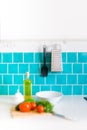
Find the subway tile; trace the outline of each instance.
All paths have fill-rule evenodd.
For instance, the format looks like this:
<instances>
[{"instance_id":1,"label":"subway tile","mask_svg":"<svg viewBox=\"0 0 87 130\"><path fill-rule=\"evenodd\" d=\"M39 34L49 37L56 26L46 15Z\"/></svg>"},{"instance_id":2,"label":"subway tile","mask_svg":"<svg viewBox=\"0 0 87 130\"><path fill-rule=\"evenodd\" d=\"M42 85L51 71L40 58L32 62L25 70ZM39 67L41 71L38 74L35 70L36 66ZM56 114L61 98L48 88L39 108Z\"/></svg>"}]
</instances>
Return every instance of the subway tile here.
<instances>
[{"instance_id":1,"label":"subway tile","mask_svg":"<svg viewBox=\"0 0 87 130\"><path fill-rule=\"evenodd\" d=\"M7 73L7 64L0 64L0 73Z\"/></svg>"},{"instance_id":2,"label":"subway tile","mask_svg":"<svg viewBox=\"0 0 87 130\"><path fill-rule=\"evenodd\" d=\"M38 63L42 63L43 61L43 53L39 52L40 53L35 53L35 62Z\"/></svg>"},{"instance_id":3,"label":"subway tile","mask_svg":"<svg viewBox=\"0 0 87 130\"><path fill-rule=\"evenodd\" d=\"M17 62L23 62L23 53L13 53L13 62L19 63Z\"/></svg>"},{"instance_id":4,"label":"subway tile","mask_svg":"<svg viewBox=\"0 0 87 130\"><path fill-rule=\"evenodd\" d=\"M73 95L82 95L82 86L80 85L74 85L73 88Z\"/></svg>"},{"instance_id":5,"label":"subway tile","mask_svg":"<svg viewBox=\"0 0 87 130\"><path fill-rule=\"evenodd\" d=\"M79 52L78 55L78 62L85 62L83 63L87 62L87 52Z\"/></svg>"},{"instance_id":6,"label":"subway tile","mask_svg":"<svg viewBox=\"0 0 87 130\"><path fill-rule=\"evenodd\" d=\"M46 61L47 63L51 62L51 53L47 52L46 55Z\"/></svg>"},{"instance_id":7,"label":"subway tile","mask_svg":"<svg viewBox=\"0 0 87 130\"><path fill-rule=\"evenodd\" d=\"M13 85L9 86L9 95L15 95L17 93L18 85L17 86Z\"/></svg>"},{"instance_id":8,"label":"subway tile","mask_svg":"<svg viewBox=\"0 0 87 130\"><path fill-rule=\"evenodd\" d=\"M24 53L24 62L34 62L34 53Z\"/></svg>"},{"instance_id":9,"label":"subway tile","mask_svg":"<svg viewBox=\"0 0 87 130\"><path fill-rule=\"evenodd\" d=\"M23 84L23 75L14 75L14 84Z\"/></svg>"},{"instance_id":10,"label":"subway tile","mask_svg":"<svg viewBox=\"0 0 87 130\"><path fill-rule=\"evenodd\" d=\"M3 85L1 86L0 87L0 95L8 95L8 86Z\"/></svg>"},{"instance_id":11,"label":"subway tile","mask_svg":"<svg viewBox=\"0 0 87 130\"><path fill-rule=\"evenodd\" d=\"M66 75L57 75L57 84L66 84Z\"/></svg>"},{"instance_id":12,"label":"subway tile","mask_svg":"<svg viewBox=\"0 0 87 130\"><path fill-rule=\"evenodd\" d=\"M40 69L39 64L30 64L30 73L35 73L33 74L37 73L40 73Z\"/></svg>"},{"instance_id":13,"label":"subway tile","mask_svg":"<svg viewBox=\"0 0 87 130\"><path fill-rule=\"evenodd\" d=\"M78 75L78 84L87 84L87 75L85 75L81 74L83 75Z\"/></svg>"},{"instance_id":14,"label":"subway tile","mask_svg":"<svg viewBox=\"0 0 87 130\"><path fill-rule=\"evenodd\" d=\"M2 55L1 57L2 54L0 52L0 64L2 61Z\"/></svg>"},{"instance_id":15,"label":"subway tile","mask_svg":"<svg viewBox=\"0 0 87 130\"><path fill-rule=\"evenodd\" d=\"M84 73L87 73L87 64L84 64Z\"/></svg>"},{"instance_id":16,"label":"subway tile","mask_svg":"<svg viewBox=\"0 0 87 130\"><path fill-rule=\"evenodd\" d=\"M46 78L46 84L55 84L55 75L48 75Z\"/></svg>"},{"instance_id":17,"label":"subway tile","mask_svg":"<svg viewBox=\"0 0 87 130\"><path fill-rule=\"evenodd\" d=\"M62 62L66 62L66 52L63 52L62 55Z\"/></svg>"},{"instance_id":18,"label":"subway tile","mask_svg":"<svg viewBox=\"0 0 87 130\"><path fill-rule=\"evenodd\" d=\"M3 58L3 62L5 63L8 62L6 63L12 62L12 53L2 53Z\"/></svg>"},{"instance_id":19,"label":"subway tile","mask_svg":"<svg viewBox=\"0 0 87 130\"><path fill-rule=\"evenodd\" d=\"M72 95L72 86L65 85L67 86L62 86L62 93L65 95Z\"/></svg>"},{"instance_id":20,"label":"subway tile","mask_svg":"<svg viewBox=\"0 0 87 130\"><path fill-rule=\"evenodd\" d=\"M18 64L8 64L8 73L14 73L12 74L17 73L18 73Z\"/></svg>"},{"instance_id":21,"label":"subway tile","mask_svg":"<svg viewBox=\"0 0 87 130\"><path fill-rule=\"evenodd\" d=\"M72 64L63 64L63 72L61 73L72 73Z\"/></svg>"},{"instance_id":22,"label":"subway tile","mask_svg":"<svg viewBox=\"0 0 87 130\"><path fill-rule=\"evenodd\" d=\"M48 85L44 86L41 86L41 91L50 91L50 86L46 86Z\"/></svg>"},{"instance_id":23,"label":"subway tile","mask_svg":"<svg viewBox=\"0 0 87 130\"><path fill-rule=\"evenodd\" d=\"M87 95L87 85L84 85L83 88L83 94L86 95Z\"/></svg>"},{"instance_id":24,"label":"subway tile","mask_svg":"<svg viewBox=\"0 0 87 130\"><path fill-rule=\"evenodd\" d=\"M61 92L61 86L56 86L58 85L54 86L56 85L52 85L52 91L57 91Z\"/></svg>"},{"instance_id":25,"label":"subway tile","mask_svg":"<svg viewBox=\"0 0 87 130\"><path fill-rule=\"evenodd\" d=\"M34 95L38 92L40 91L40 86L35 85L35 87L33 84L32 89L32 95Z\"/></svg>"},{"instance_id":26,"label":"subway tile","mask_svg":"<svg viewBox=\"0 0 87 130\"><path fill-rule=\"evenodd\" d=\"M82 73L82 64L73 64L73 73Z\"/></svg>"},{"instance_id":27,"label":"subway tile","mask_svg":"<svg viewBox=\"0 0 87 130\"><path fill-rule=\"evenodd\" d=\"M75 75L67 75L67 84L77 84L77 76Z\"/></svg>"},{"instance_id":28,"label":"subway tile","mask_svg":"<svg viewBox=\"0 0 87 130\"><path fill-rule=\"evenodd\" d=\"M45 80L44 82L44 77L42 77L39 75L35 75L35 84L44 84Z\"/></svg>"},{"instance_id":29,"label":"subway tile","mask_svg":"<svg viewBox=\"0 0 87 130\"><path fill-rule=\"evenodd\" d=\"M0 75L0 86L2 83L2 75Z\"/></svg>"},{"instance_id":30,"label":"subway tile","mask_svg":"<svg viewBox=\"0 0 87 130\"><path fill-rule=\"evenodd\" d=\"M28 64L19 64L19 73L23 73L24 74L29 71L28 68Z\"/></svg>"},{"instance_id":31,"label":"subway tile","mask_svg":"<svg viewBox=\"0 0 87 130\"><path fill-rule=\"evenodd\" d=\"M3 75L3 84L12 84L12 75Z\"/></svg>"},{"instance_id":32,"label":"subway tile","mask_svg":"<svg viewBox=\"0 0 87 130\"><path fill-rule=\"evenodd\" d=\"M77 57L76 54L78 54L74 52L70 52L68 53L67 54L67 62L76 62L77 61Z\"/></svg>"}]
</instances>

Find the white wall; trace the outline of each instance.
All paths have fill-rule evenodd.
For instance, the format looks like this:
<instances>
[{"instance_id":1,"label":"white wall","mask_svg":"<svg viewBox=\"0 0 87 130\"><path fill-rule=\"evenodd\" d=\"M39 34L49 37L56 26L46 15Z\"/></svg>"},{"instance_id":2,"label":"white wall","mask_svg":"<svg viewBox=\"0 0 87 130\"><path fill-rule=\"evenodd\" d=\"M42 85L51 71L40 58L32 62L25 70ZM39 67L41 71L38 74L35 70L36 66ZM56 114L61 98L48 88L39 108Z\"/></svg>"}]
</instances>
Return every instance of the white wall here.
<instances>
[{"instance_id":1,"label":"white wall","mask_svg":"<svg viewBox=\"0 0 87 130\"><path fill-rule=\"evenodd\" d=\"M0 52L42 52L43 50L43 45L45 44L47 48L47 52L51 52L51 51L55 46L55 44L58 49L59 45L60 45L62 52L87 52L87 41L83 40L85 41L81 40L83 41L79 40L81 41L77 40L78 41L74 40L65 40L67 41L61 40L1 40L0 43Z\"/></svg>"},{"instance_id":2,"label":"white wall","mask_svg":"<svg viewBox=\"0 0 87 130\"><path fill-rule=\"evenodd\" d=\"M87 39L87 0L0 0L0 13L1 39L69 39Z\"/></svg>"}]
</instances>

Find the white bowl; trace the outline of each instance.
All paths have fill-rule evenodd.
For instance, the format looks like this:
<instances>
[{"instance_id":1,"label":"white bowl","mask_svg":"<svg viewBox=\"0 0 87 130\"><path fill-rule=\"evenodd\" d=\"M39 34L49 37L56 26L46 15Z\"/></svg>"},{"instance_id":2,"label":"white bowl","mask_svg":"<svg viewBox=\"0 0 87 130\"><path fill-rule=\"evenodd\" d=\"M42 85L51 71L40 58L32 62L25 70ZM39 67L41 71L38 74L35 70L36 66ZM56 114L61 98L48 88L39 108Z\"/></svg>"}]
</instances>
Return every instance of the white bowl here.
<instances>
[{"instance_id":1,"label":"white bowl","mask_svg":"<svg viewBox=\"0 0 87 130\"><path fill-rule=\"evenodd\" d=\"M39 91L41 92L37 92L36 95L39 99L43 100L47 100L53 104L55 104L61 99L62 95L62 93L61 92L51 91Z\"/></svg>"}]
</instances>

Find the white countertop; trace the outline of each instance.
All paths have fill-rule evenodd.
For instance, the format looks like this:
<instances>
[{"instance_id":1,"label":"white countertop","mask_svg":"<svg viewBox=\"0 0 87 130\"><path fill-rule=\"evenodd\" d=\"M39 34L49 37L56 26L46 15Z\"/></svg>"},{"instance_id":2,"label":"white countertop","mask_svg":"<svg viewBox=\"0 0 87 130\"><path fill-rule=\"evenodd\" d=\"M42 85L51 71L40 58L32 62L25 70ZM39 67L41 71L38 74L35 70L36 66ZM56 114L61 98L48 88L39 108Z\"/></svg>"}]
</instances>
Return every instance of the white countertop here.
<instances>
[{"instance_id":1,"label":"white countertop","mask_svg":"<svg viewBox=\"0 0 87 130\"><path fill-rule=\"evenodd\" d=\"M72 120L66 120L56 116L51 115L37 116L26 117L16 118L12 118L11 115L10 110L12 106L14 103L14 98L10 96L0 96L0 128L4 129L8 129L6 128L9 127L9 129L23 130L31 128L31 130L47 130L49 127L52 130L56 130L60 129L61 130L66 130L64 129L70 130L74 128L74 127L78 130L78 129L85 130L85 129L87 130L87 101L84 100L82 96L63 96L61 99L54 108L54 111L57 113L65 115L68 118Z\"/></svg>"}]
</instances>

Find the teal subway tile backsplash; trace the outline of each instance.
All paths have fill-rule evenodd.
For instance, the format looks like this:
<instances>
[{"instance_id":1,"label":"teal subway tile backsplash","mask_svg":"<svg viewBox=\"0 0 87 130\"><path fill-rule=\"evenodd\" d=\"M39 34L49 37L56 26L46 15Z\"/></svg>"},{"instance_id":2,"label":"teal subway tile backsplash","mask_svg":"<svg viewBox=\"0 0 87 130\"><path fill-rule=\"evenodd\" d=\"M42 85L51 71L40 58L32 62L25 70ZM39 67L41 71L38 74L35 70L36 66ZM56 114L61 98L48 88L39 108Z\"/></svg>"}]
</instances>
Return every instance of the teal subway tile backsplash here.
<instances>
[{"instance_id":1,"label":"teal subway tile backsplash","mask_svg":"<svg viewBox=\"0 0 87 130\"><path fill-rule=\"evenodd\" d=\"M10 62L8 63L12 62L12 53L4 53L2 54L3 58L3 63L8 62Z\"/></svg>"},{"instance_id":2,"label":"teal subway tile backsplash","mask_svg":"<svg viewBox=\"0 0 87 130\"><path fill-rule=\"evenodd\" d=\"M74 85L73 88L73 95L82 95L82 86L80 85Z\"/></svg>"},{"instance_id":3,"label":"teal subway tile backsplash","mask_svg":"<svg viewBox=\"0 0 87 130\"><path fill-rule=\"evenodd\" d=\"M14 84L19 84L17 85L22 84L23 84L23 75L14 75Z\"/></svg>"},{"instance_id":4,"label":"teal subway tile backsplash","mask_svg":"<svg viewBox=\"0 0 87 130\"><path fill-rule=\"evenodd\" d=\"M8 86L3 85L1 86L0 84L0 95L8 95Z\"/></svg>"},{"instance_id":5,"label":"teal subway tile backsplash","mask_svg":"<svg viewBox=\"0 0 87 130\"><path fill-rule=\"evenodd\" d=\"M34 53L24 53L24 61L25 63L28 62L26 63L33 62L34 62Z\"/></svg>"},{"instance_id":6,"label":"teal subway tile backsplash","mask_svg":"<svg viewBox=\"0 0 87 130\"><path fill-rule=\"evenodd\" d=\"M1 62L0 67L0 74L3 73L1 74L6 73L7 73L7 64L2 64Z\"/></svg>"},{"instance_id":7,"label":"teal subway tile backsplash","mask_svg":"<svg viewBox=\"0 0 87 130\"><path fill-rule=\"evenodd\" d=\"M13 95L17 92L18 86L19 85L14 86L16 85L12 85L10 86L9 87L9 95Z\"/></svg>"},{"instance_id":8,"label":"teal subway tile backsplash","mask_svg":"<svg viewBox=\"0 0 87 130\"><path fill-rule=\"evenodd\" d=\"M0 95L14 95L16 92L18 88L19 88L23 95L23 85L26 71L29 71L30 73L30 78L32 81L32 94L35 95L37 91L50 90L62 92L65 95L87 95L87 52L63 52L62 55L62 61L63 71L61 72L51 72L51 53L49 52L47 52L47 56L46 60L48 68L48 72L49 72L47 77L42 77L41 74L41 67L43 64L43 53L41 52L17 52L11 53L1 52L0 55Z\"/></svg>"},{"instance_id":9,"label":"teal subway tile backsplash","mask_svg":"<svg viewBox=\"0 0 87 130\"><path fill-rule=\"evenodd\" d=\"M10 75L6 74L4 75L3 76L3 84L8 84L6 85L11 84L12 84L12 75L8 74Z\"/></svg>"},{"instance_id":10,"label":"teal subway tile backsplash","mask_svg":"<svg viewBox=\"0 0 87 130\"><path fill-rule=\"evenodd\" d=\"M67 62L76 62L77 60L76 54L78 53L76 53L72 52L74 53L71 52L69 53L67 53Z\"/></svg>"},{"instance_id":11,"label":"teal subway tile backsplash","mask_svg":"<svg viewBox=\"0 0 87 130\"><path fill-rule=\"evenodd\" d=\"M28 65L29 64L19 64L19 73L23 73L23 74L27 72L28 70L29 72Z\"/></svg>"},{"instance_id":12,"label":"teal subway tile backsplash","mask_svg":"<svg viewBox=\"0 0 87 130\"><path fill-rule=\"evenodd\" d=\"M12 73L15 74L13 73L18 73L18 64L14 64L10 63L12 64L8 64L8 73Z\"/></svg>"},{"instance_id":13,"label":"teal subway tile backsplash","mask_svg":"<svg viewBox=\"0 0 87 130\"><path fill-rule=\"evenodd\" d=\"M23 62L23 53L13 53L13 60L14 64L16 61L18 63Z\"/></svg>"},{"instance_id":14,"label":"teal subway tile backsplash","mask_svg":"<svg viewBox=\"0 0 87 130\"><path fill-rule=\"evenodd\" d=\"M73 73L82 73L82 64L73 64Z\"/></svg>"},{"instance_id":15,"label":"teal subway tile backsplash","mask_svg":"<svg viewBox=\"0 0 87 130\"><path fill-rule=\"evenodd\" d=\"M80 52L78 54L78 62L80 62L87 63L87 52L82 52L84 53Z\"/></svg>"}]
</instances>

